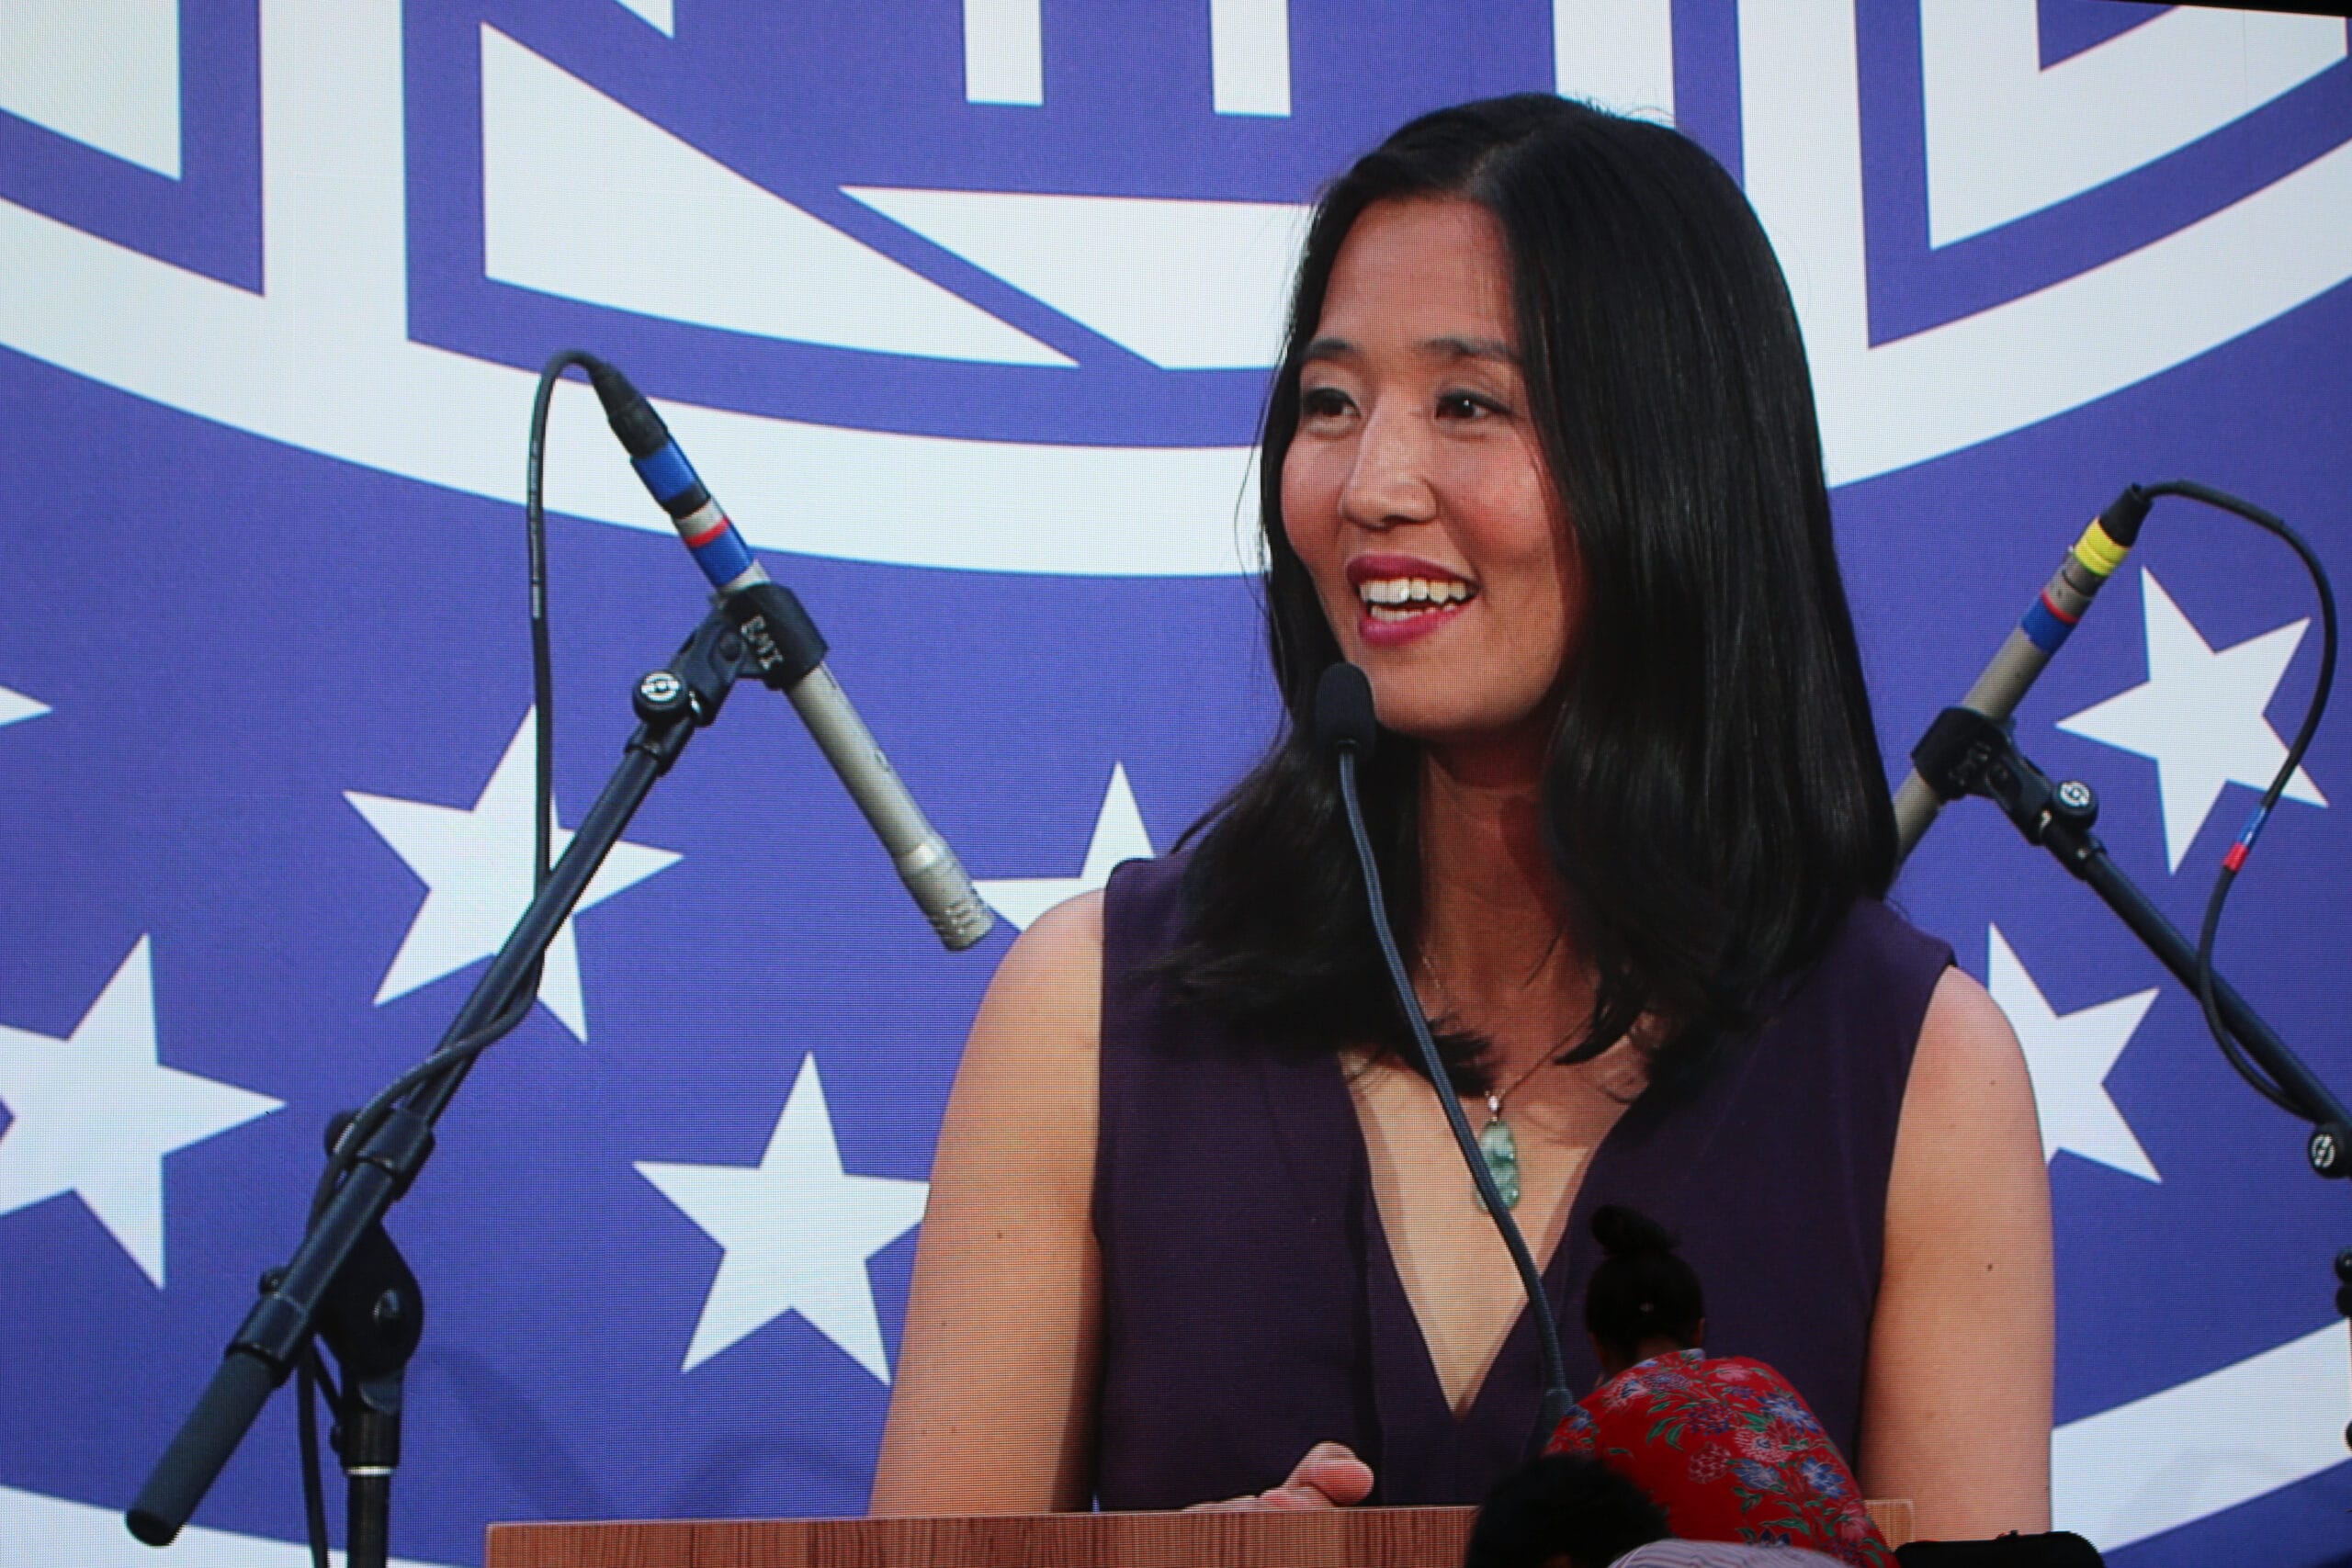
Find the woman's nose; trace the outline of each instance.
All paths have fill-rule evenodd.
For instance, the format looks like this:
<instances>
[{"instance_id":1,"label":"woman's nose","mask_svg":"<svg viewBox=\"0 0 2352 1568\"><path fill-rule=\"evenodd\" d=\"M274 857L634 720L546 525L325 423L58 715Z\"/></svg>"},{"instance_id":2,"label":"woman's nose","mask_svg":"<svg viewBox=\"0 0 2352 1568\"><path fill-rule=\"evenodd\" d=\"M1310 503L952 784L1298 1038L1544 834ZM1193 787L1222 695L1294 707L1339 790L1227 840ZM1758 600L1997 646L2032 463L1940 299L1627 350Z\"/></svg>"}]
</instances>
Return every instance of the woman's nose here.
<instances>
[{"instance_id":1,"label":"woman's nose","mask_svg":"<svg viewBox=\"0 0 2352 1568\"><path fill-rule=\"evenodd\" d=\"M1409 416L1376 410L1363 424L1340 499L1340 513L1349 521L1366 527L1380 528L1431 520L1436 514L1435 496L1428 468L1425 434Z\"/></svg>"}]
</instances>

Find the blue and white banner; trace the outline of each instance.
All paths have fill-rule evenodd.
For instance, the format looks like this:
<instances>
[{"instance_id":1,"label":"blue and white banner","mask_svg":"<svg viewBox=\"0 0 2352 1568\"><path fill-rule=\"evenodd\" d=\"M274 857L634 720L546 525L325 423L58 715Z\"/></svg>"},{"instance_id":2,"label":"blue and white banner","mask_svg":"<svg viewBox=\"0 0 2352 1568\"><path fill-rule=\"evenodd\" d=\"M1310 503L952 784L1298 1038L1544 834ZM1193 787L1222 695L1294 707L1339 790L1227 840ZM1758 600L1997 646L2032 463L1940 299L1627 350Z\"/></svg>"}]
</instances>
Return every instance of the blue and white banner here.
<instances>
[{"instance_id":1,"label":"blue and white banner","mask_svg":"<svg viewBox=\"0 0 2352 1568\"><path fill-rule=\"evenodd\" d=\"M944 956L786 705L748 688L660 789L551 953L537 1010L468 1081L430 1169L391 1222L430 1297L394 1510L397 1549L417 1562L477 1563L490 1519L861 1512L887 1401L933 1136L966 1026L1013 926L1177 835L1272 734L1249 566L1249 457L1303 203L1411 113L1475 96L1552 88L1674 118L1740 176L1801 300L1849 576L1884 736L1896 759L1996 646L2083 523L2129 480L2199 478L2285 513L2352 578L2352 73L2343 21L2083 0L920 0L857 6L681 0L9 0L0 20L0 1565L146 1563L118 1517L300 1224L325 1122L429 1049L526 897L531 801L521 496L531 378L555 347L590 347L655 395L700 470L835 642L834 669L1006 923L973 954ZM2031 1061L2055 1200L2060 1291L2056 1515L2128 1568L2337 1562L2350 1540L2352 1361L2329 1270L2352 1204L2302 1169L2301 1130L2231 1077L2187 997L2082 888L1978 803L1948 812L1898 889L2008 1010ZM2312 594L2290 555L2241 524L2173 502L2019 716L2027 751L2101 791L2106 840L2177 922L2192 929L2218 860L2283 754L2317 664ZM549 468L562 822L574 823L632 728L627 692L703 614L699 581L576 384L557 398ZM2222 967L2340 1092L2351 1091L2352 740L2341 717L2308 757L2231 908ZM300 1531L290 1401L278 1401L220 1482L177 1561L292 1565Z\"/></svg>"}]
</instances>

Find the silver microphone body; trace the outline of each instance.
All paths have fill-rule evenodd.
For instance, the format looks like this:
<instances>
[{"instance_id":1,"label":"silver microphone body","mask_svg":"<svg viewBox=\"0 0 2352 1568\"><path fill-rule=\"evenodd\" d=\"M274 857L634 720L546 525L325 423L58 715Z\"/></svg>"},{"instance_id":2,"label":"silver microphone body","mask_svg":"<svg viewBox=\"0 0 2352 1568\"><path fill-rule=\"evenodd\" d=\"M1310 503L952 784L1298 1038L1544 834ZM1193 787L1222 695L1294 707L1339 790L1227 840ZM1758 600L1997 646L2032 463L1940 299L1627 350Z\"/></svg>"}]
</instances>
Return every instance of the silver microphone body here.
<instances>
[{"instance_id":1,"label":"silver microphone body","mask_svg":"<svg viewBox=\"0 0 2352 1568\"><path fill-rule=\"evenodd\" d=\"M611 426L648 491L666 513L715 593L717 604L745 638L765 683L783 690L888 852L900 877L946 947L958 952L979 942L995 919L945 840L927 820L826 665L826 643L790 589L773 581L646 399L617 368L591 357L590 374Z\"/></svg>"},{"instance_id":2,"label":"silver microphone body","mask_svg":"<svg viewBox=\"0 0 2352 1568\"><path fill-rule=\"evenodd\" d=\"M890 856L899 876L947 948L959 951L977 943L994 925L994 918L949 845L926 818L826 664L820 663L786 691L801 719Z\"/></svg>"}]
</instances>

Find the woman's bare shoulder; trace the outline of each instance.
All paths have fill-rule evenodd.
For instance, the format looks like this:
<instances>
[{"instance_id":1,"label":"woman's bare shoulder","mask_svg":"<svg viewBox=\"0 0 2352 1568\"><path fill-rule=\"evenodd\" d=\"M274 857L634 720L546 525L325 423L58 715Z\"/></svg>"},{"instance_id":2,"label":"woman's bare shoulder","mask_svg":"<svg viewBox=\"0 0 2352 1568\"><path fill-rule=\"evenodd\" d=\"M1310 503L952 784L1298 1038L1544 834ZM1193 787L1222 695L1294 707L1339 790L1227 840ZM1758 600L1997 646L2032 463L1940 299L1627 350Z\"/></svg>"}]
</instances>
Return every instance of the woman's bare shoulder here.
<instances>
[{"instance_id":1,"label":"woman's bare shoulder","mask_svg":"<svg viewBox=\"0 0 2352 1568\"><path fill-rule=\"evenodd\" d=\"M1007 1145L1003 1131L1042 1114L1092 1129L1099 1061L1102 931L1102 895L1090 892L1065 901L1035 919L1006 952L983 999L966 1043L943 1131L941 1156L954 1164L957 1152L978 1145L993 1160L1009 1156L1024 1161L1046 1156L1047 1151ZM973 1175L993 1186L996 1175L984 1163ZM1090 1148L1057 1150L1061 1155L1091 1156Z\"/></svg>"},{"instance_id":2,"label":"woman's bare shoulder","mask_svg":"<svg viewBox=\"0 0 2352 1568\"><path fill-rule=\"evenodd\" d=\"M967 1065L975 1053L1026 1058L1039 1067L1075 1053L1091 1058L1098 1048L1103 929L1103 896L1099 890L1081 894L1052 908L1031 922L1006 953L990 986L967 1047Z\"/></svg>"},{"instance_id":3,"label":"woman's bare shoulder","mask_svg":"<svg viewBox=\"0 0 2352 1568\"><path fill-rule=\"evenodd\" d=\"M1100 888L1077 895L1054 906L1030 922L1007 955L1022 954L1029 964L1080 962L1099 967L1103 944L1104 893Z\"/></svg>"},{"instance_id":4,"label":"woman's bare shoulder","mask_svg":"<svg viewBox=\"0 0 2352 1568\"><path fill-rule=\"evenodd\" d=\"M1980 982L1955 964L1942 971L1923 1020L1905 1099L1904 1130L1949 1135L1957 1128L1967 1137L1985 1137L2007 1146L2039 1142L2031 1082L2023 1051L2006 1016Z\"/></svg>"}]
</instances>

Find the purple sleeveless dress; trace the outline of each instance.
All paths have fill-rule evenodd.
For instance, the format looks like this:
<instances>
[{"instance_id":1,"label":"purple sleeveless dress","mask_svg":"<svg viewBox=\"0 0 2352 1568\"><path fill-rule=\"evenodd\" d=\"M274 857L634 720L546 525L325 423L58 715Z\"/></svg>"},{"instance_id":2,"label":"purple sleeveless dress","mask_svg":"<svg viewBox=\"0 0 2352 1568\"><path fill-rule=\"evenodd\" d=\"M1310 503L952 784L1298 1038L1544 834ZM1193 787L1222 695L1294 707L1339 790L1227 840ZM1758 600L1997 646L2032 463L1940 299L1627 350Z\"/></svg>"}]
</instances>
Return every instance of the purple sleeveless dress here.
<instances>
[{"instance_id":1,"label":"purple sleeveless dress","mask_svg":"<svg viewBox=\"0 0 2352 1568\"><path fill-rule=\"evenodd\" d=\"M1274 1051L1166 1000L1148 969L1182 930L1182 857L1120 865L1106 889L1099 1142L1092 1215L1102 1259L1102 1363L1096 1434L1095 1497L1104 1509L1175 1508L1271 1487L1317 1440L1342 1441L1373 1467L1377 1505L1472 1504L1519 1462L1540 1402L1540 1357L1523 1308L1464 1418L1450 1410L1384 1235L1357 1117L1336 1057ZM1676 1232L1707 1293L1709 1354L1766 1360L1800 1391L1849 1461L1857 1452L1865 1348L1880 1269L1885 1194L1903 1091L1922 1017L1951 951L1874 902L1857 904L1821 964L1758 1039L1691 1095L1670 1105L1647 1097L1628 1107L1595 1154L1545 1276L1575 1393L1589 1390L1599 1372L1580 1327L1592 1210L1606 1201L1632 1203Z\"/></svg>"}]
</instances>

